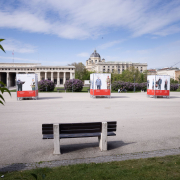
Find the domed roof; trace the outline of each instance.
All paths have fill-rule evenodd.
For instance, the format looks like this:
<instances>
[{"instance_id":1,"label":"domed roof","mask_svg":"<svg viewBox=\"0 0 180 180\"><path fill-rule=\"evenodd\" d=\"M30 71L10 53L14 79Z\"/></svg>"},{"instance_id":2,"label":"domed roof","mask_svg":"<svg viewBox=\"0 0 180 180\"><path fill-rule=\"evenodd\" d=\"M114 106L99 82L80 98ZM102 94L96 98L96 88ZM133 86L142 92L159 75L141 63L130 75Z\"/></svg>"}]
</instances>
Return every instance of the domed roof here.
<instances>
[{"instance_id":1,"label":"domed roof","mask_svg":"<svg viewBox=\"0 0 180 180\"><path fill-rule=\"evenodd\" d=\"M90 57L100 57L99 53L95 52L97 51L95 49L94 51L91 55Z\"/></svg>"}]
</instances>

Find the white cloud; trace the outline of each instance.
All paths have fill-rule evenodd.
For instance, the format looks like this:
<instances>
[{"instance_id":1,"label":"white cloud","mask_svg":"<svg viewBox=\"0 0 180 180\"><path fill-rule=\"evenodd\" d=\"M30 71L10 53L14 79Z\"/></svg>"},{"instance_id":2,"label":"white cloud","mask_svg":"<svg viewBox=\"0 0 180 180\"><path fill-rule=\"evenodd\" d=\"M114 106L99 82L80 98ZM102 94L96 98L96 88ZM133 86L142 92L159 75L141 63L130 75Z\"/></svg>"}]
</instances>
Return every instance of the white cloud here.
<instances>
[{"instance_id":1,"label":"white cloud","mask_svg":"<svg viewBox=\"0 0 180 180\"><path fill-rule=\"evenodd\" d=\"M98 49L105 49L111 47L115 45L123 42L124 41L126 40L115 40L117 41L113 41L102 44L103 45L98 46Z\"/></svg>"},{"instance_id":2,"label":"white cloud","mask_svg":"<svg viewBox=\"0 0 180 180\"><path fill-rule=\"evenodd\" d=\"M77 55L77 56L82 57L88 58L90 55L89 53L83 52L78 54Z\"/></svg>"},{"instance_id":3,"label":"white cloud","mask_svg":"<svg viewBox=\"0 0 180 180\"><path fill-rule=\"evenodd\" d=\"M14 53L34 53L36 51L36 47L29 44L26 44L22 42L18 41L14 39L5 39L7 40L3 41L3 46L6 52L7 51L11 51L11 53L14 49Z\"/></svg>"},{"instance_id":4,"label":"white cloud","mask_svg":"<svg viewBox=\"0 0 180 180\"><path fill-rule=\"evenodd\" d=\"M146 34L151 34L163 36L179 32L180 25L178 24L180 20L180 0L174 0L170 1L158 0L154 1L150 0L130 0L126 1L122 0L93 0L89 1L79 0L73 0L69 1L65 0L45 0L17 1L16 8L13 7L14 1L8 0L10 1L1 1L1 8L0 15L1 19L0 28L12 28L37 33L54 34L62 38L77 39L95 38L109 32L109 28L115 28L119 30L123 28L131 32L134 37Z\"/></svg>"}]
</instances>

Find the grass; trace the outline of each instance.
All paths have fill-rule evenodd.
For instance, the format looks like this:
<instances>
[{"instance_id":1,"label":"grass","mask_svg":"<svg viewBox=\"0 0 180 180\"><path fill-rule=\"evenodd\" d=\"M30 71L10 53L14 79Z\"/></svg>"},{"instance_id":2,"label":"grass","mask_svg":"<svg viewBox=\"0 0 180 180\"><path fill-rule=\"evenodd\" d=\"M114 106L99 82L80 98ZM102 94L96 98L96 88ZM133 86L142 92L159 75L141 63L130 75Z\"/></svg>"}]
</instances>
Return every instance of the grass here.
<instances>
[{"instance_id":1,"label":"grass","mask_svg":"<svg viewBox=\"0 0 180 180\"><path fill-rule=\"evenodd\" d=\"M58 92L57 89L57 88L60 89L64 89L64 87L55 87L54 91L48 92L40 92L39 90L39 93L47 93ZM89 88L90 87L83 87L82 91L80 92L75 92L78 93L87 93ZM112 90L111 93L117 93L117 91ZM63 92L64 94L65 90L60 90L60 94L61 93ZM16 90L10 90L10 92L16 92ZM133 93L133 91L127 91L127 93ZM65 91L68 93L72 93L72 91ZM138 92L142 92L140 91L136 91L136 93ZM121 92L124 93L126 92Z\"/></svg>"},{"instance_id":2,"label":"grass","mask_svg":"<svg viewBox=\"0 0 180 180\"><path fill-rule=\"evenodd\" d=\"M180 180L180 155L174 155L176 156L171 156L151 158L145 159L131 160L116 162L102 163L80 164L74 165L64 166L53 168L37 168L33 170L30 170L18 172L0 173L0 177L3 173L5 179L11 180L14 179L24 179L31 180L35 179L42 180L40 179L51 180L61 180L59 179L67 180L71 179L76 180L99 180L104 179L102 180L110 179L114 180L118 179L123 180L167 180L173 179L174 180Z\"/></svg>"},{"instance_id":3,"label":"grass","mask_svg":"<svg viewBox=\"0 0 180 180\"><path fill-rule=\"evenodd\" d=\"M54 91L48 92L40 92L39 90L39 93L49 93L58 92L57 89L57 88L60 89L64 89L64 87L55 87ZM75 92L78 93L86 93L89 91L86 89L89 89L89 87L83 87L82 91L80 92ZM119 93L116 91L112 90L111 93ZM134 93L134 91L127 91L127 93ZM16 90L10 90L10 92L16 92ZM60 93L62 93L63 92L64 94L65 90L61 90ZM72 91L66 91L68 93L72 93ZM135 91L135 93L138 93L142 91L140 91ZM179 92L177 91L170 91L173 92ZM124 93L126 92L121 92Z\"/></svg>"}]
</instances>

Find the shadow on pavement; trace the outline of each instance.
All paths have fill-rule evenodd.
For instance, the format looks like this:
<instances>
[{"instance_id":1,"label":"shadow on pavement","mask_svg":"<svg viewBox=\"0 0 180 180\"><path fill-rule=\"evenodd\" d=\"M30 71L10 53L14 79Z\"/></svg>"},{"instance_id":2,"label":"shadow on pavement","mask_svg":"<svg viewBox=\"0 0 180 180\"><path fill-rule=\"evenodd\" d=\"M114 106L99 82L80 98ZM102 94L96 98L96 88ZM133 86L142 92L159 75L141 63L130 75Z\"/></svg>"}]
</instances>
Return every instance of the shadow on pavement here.
<instances>
[{"instance_id":1,"label":"shadow on pavement","mask_svg":"<svg viewBox=\"0 0 180 180\"><path fill-rule=\"evenodd\" d=\"M130 97L124 96L111 96L111 98L128 98Z\"/></svg>"},{"instance_id":2,"label":"shadow on pavement","mask_svg":"<svg viewBox=\"0 0 180 180\"><path fill-rule=\"evenodd\" d=\"M59 99L63 97L39 97L38 100L42 100L53 99Z\"/></svg>"},{"instance_id":3,"label":"shadow on pavement","mask_svg":"<svg viewBox=\"0 0 180 180\"><path fill-rule=\"evenodd\" d=\"M172 98L180 98L179 96L170 96L170 100Z\"/></svg>"},{"instance_id":4,"label":"shadow on pavement","mask_svg":"<svg viewBox=\"0 0 180 180\"><path fill-rule=\"evenodd\" d=\"M22 163L23 164L18 163L20 164L16 163L14 164L8 165L2 168L0 168L0 172L5 172L18 171L23 170L26 166L26 165Z\"/></svg>"},{"instance_id":5,"label":"shadow on pavement","mask_svg":"<svg viewBox=\"0 0 180 180\"><path fill-rule=\"evenodd\" d=\"M95 143L89 143L77 144L65 145L61 145L61 153L63 154L72 152L88 148L99 148L99 143L97 142ZM126 143L122 142L124 141L108 141L108 150L111 150L124 146L134 143L136 142Z\"/></svg>"}]
</instances>

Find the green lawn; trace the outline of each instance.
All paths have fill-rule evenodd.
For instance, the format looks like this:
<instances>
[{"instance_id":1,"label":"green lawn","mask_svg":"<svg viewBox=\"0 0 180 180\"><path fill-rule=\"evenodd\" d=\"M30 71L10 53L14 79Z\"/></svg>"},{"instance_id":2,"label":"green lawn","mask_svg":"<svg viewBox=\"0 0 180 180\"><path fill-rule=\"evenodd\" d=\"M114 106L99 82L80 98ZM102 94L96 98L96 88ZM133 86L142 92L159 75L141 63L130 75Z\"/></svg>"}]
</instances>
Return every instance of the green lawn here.
<instances>
[{"instance_id":1,"label":"green lawn","mask_svg":"<svg viewBox=\"0 0 180 180\"><path fill-rule=\"evenodd\" d=\"M57 92L57 88L60 89L64 89L64 87L55 87L54 91L50 92L40 92L39 90L39 93L48 93ZM81 92L80 93L84 92L82 93L86 93L89 91L86 89L89 89L89 87L83 87L82 91ZM116 91L112 90L111 93L118 93L118 91ZM134 91L127 91L127 93L134 93ZM16 92L16 90L12 90L9 92ZM65 91L68 93L72 93L72 91ZM60 93L65 92L64 90L61 90ZM140 91L135 91L135 93L142 92ZM177 91L170 91L173 92L179 92ZM126 92L121 92L124 93ZM76 92L78 93L80 92L78 92Z\"/></svg>"},{"instance_id":2,"label":"green lawn","mask_svg":"<svg viewBox=\"0 0 180 180\"><path fill-rule=\"evenodd\" d=\"M55 168L39 168L32 170L17 172L5 173L0 173L0 177L3 174L5 179L11 180L16 179L24 179L31 180L35 179L42 180L42 179L49 180L61 180L59 179L67 180L71 179L76 180L101 180L101 179L105 180L109 179L116 180L116 179L121 180L180 180L180 154L175 156L170 156L154 158L131 160L117 162L103 163L96 164L96 163L87 164L83 164L64 166L59 167Z\"/></svg>"}]
</instances>

